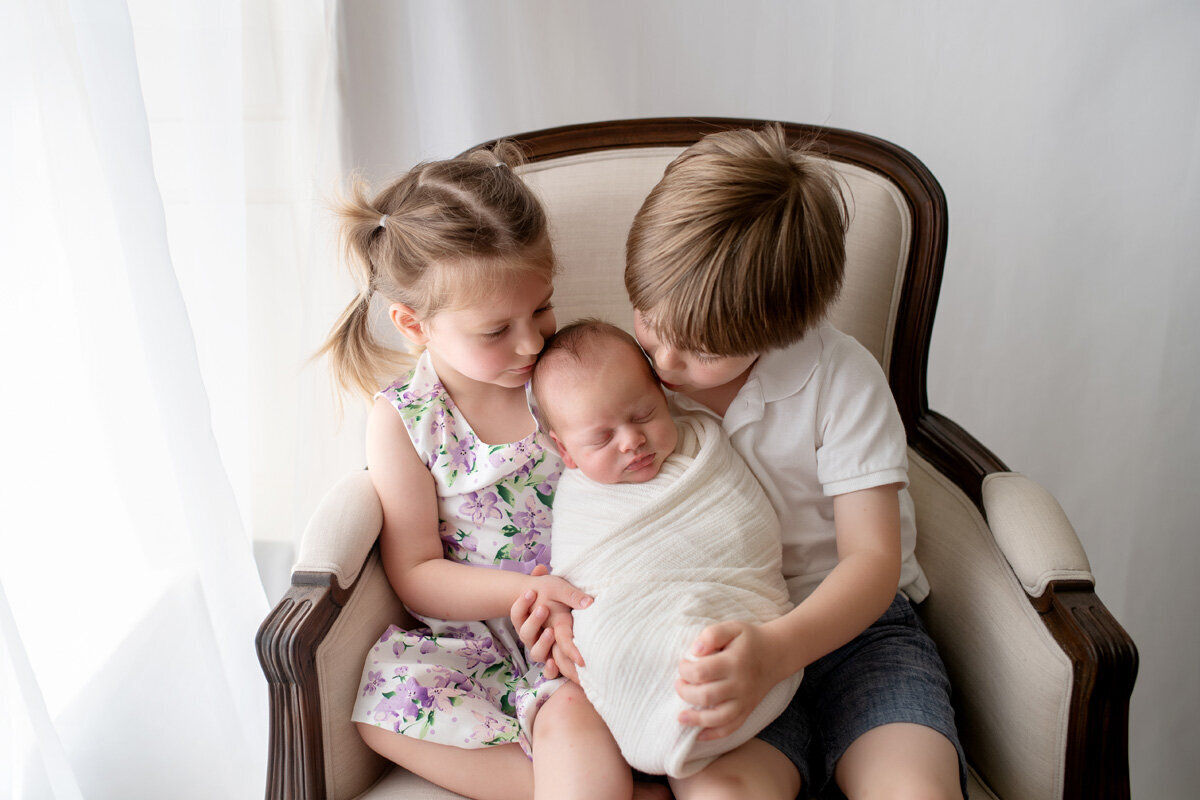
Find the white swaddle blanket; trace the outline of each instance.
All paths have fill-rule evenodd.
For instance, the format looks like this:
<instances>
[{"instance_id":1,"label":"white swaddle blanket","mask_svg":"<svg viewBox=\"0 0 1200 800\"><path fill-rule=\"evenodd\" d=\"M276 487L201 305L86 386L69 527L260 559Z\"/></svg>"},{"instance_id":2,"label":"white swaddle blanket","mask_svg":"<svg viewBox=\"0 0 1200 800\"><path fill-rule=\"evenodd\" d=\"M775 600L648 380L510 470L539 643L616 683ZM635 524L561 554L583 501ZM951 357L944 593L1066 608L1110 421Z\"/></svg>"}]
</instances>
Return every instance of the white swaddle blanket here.
<instances>
[{"instance_id":1,"label":"white swaddle blanket","mask_svg":"<svg viewBox=\"0 0 1200 800\"><path fill-rule=\"evenodd\" d=\"M578 672L587 696L605 720L630 765L647 773L686 777L703 768L717 756L749 740L784 710L799 684L800 673L774 687L738 731L717 741L698 742L699 728L681 726L676 719L685 706L674 690L678 662L705 626L730 619L767 622L792 608L782 573L779 522L766 496L715 420L701 415L684 415L675 420L680 433L678 447L653 480L639 484L599 485L575 469L565 471L555 495L551 570L596 598L588 609L575 612L574 637L587 665Z\"/></svg>"}]
</instances>

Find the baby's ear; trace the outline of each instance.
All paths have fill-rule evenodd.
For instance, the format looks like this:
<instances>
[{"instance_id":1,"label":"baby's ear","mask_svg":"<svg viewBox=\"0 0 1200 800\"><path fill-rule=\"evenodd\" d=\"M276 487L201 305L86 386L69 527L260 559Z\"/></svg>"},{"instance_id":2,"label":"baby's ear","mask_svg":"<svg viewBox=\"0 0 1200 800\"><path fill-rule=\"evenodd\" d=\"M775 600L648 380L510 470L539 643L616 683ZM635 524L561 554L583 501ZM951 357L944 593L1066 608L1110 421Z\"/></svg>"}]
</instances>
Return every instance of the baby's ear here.
<instances>
[{"instance_id":1,"label":"baby's ear","mask_svg":"<svg viewBox=\"0 0 1200 800\"><path fill-rule=\"evenodd\" d=\"M567 468L573 469L577 468L577 464L573 460L567 450L563 445L554 431L550 430L549 436Z\"/></svg>"}]
</instances>

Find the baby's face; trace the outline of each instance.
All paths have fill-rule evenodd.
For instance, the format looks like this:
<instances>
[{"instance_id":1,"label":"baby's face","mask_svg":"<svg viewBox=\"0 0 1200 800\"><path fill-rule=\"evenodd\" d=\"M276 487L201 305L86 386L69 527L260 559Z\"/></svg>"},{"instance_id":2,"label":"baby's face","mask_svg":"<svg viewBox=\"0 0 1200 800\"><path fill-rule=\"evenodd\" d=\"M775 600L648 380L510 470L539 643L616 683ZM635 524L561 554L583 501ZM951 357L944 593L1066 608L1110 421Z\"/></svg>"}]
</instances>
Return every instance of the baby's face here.
<instances>
[{"instance_id":1,"label":"baby's face","mask_svg":"<svg viewBox=\"0 0 1200 800\"><path fill-rule=\"evenodd\" d=\"M568 468L578 468L590 479L607 484L644 482L657 475L665 459L673 453L677 444L678 432L668 410L663 391L649 373L640 354L631 348L615 347L606 352L598 364L574 365L553 380L550 412L553 426L551 434Z\"/></svg>"}]
</instances>

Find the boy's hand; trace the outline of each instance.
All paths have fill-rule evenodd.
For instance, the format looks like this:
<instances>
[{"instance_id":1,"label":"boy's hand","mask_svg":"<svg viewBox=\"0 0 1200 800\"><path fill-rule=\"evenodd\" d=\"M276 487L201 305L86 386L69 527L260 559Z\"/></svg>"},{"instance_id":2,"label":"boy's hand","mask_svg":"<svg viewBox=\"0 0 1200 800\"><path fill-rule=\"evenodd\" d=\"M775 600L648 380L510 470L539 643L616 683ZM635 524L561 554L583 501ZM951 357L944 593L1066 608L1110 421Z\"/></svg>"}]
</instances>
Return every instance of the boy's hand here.
<instances>
[{"instance_id":1,"label":"boy's hand","mask_svg":"<svg viewBox=\"0 0 1200 800\"><path fill-rule=\"evenodd\" d=\"M562 579L548 575L548 570L539 564L530 575L535 579L533 587L517 598L510 610L510 617L522 642L528 649L529 659L546 663L545 675L553 679L563 672L566 660L582 666L584 660L574 644L572 609L587 608L593 599Z\"/></svg>"},{"instance_id":2,"label":"boy's hand","mask_svg":"<svg viewBox=\"0 0 1200 800\"><path fill-rule=\"evenodd\" d=\"M775 676L770 669L776 660L772 658L768 640L758 625L742 621L728 621L709 626L702 631L679 664L676 692L691 708L680 713L679 722L684 725L703 728L697 739L704 741L725 737L738 729L771 689L783 678Z\"/></svg>"}]
</instances>

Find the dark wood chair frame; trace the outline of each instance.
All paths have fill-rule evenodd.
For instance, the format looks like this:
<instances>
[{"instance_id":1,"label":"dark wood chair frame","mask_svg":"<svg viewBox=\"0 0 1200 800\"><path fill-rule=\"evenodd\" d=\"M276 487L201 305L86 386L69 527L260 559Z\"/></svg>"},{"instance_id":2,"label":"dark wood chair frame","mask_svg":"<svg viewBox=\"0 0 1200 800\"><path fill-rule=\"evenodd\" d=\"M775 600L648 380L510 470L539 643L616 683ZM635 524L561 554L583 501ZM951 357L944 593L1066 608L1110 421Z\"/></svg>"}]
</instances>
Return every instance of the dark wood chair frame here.
<instances>
[{"instance_id":1,"label":"dark wood chair frame","mask_svg":"<svg viewBox=\"0 0 1200 800\"><path fill-rule=\"evenodd\" d=\"M788 123L785 129L790 138L815 138L828 156L884 175L900 187L913 213L914 243L904 279L889 370L890 382L912 448L960 487L983 514L982 483L988 474L1009 470L992 452L952 421L927 407L926 372L932 328L942 277L947 241L947 206L942 188L925 166L909 152L886 141L853 131ZM1067 743L1064 798L1128 800L1129 794L1128 749L1128 707L1139 661L1134 643L1086 582L1052 581L1042 595L1030 599L1054 639L1072 661L1074 678ZM342 589L329 573L295 572L288 592L263 622L255 642L270 691L270 747L267 798L320 798L326 789L314 652L354 589ZM533 162L603 149L688 146L704 135L720 130L762 126L766 121L728 118L664 118L603 122L548 129L514 137Z\"/></svg>"}]
</instances>

